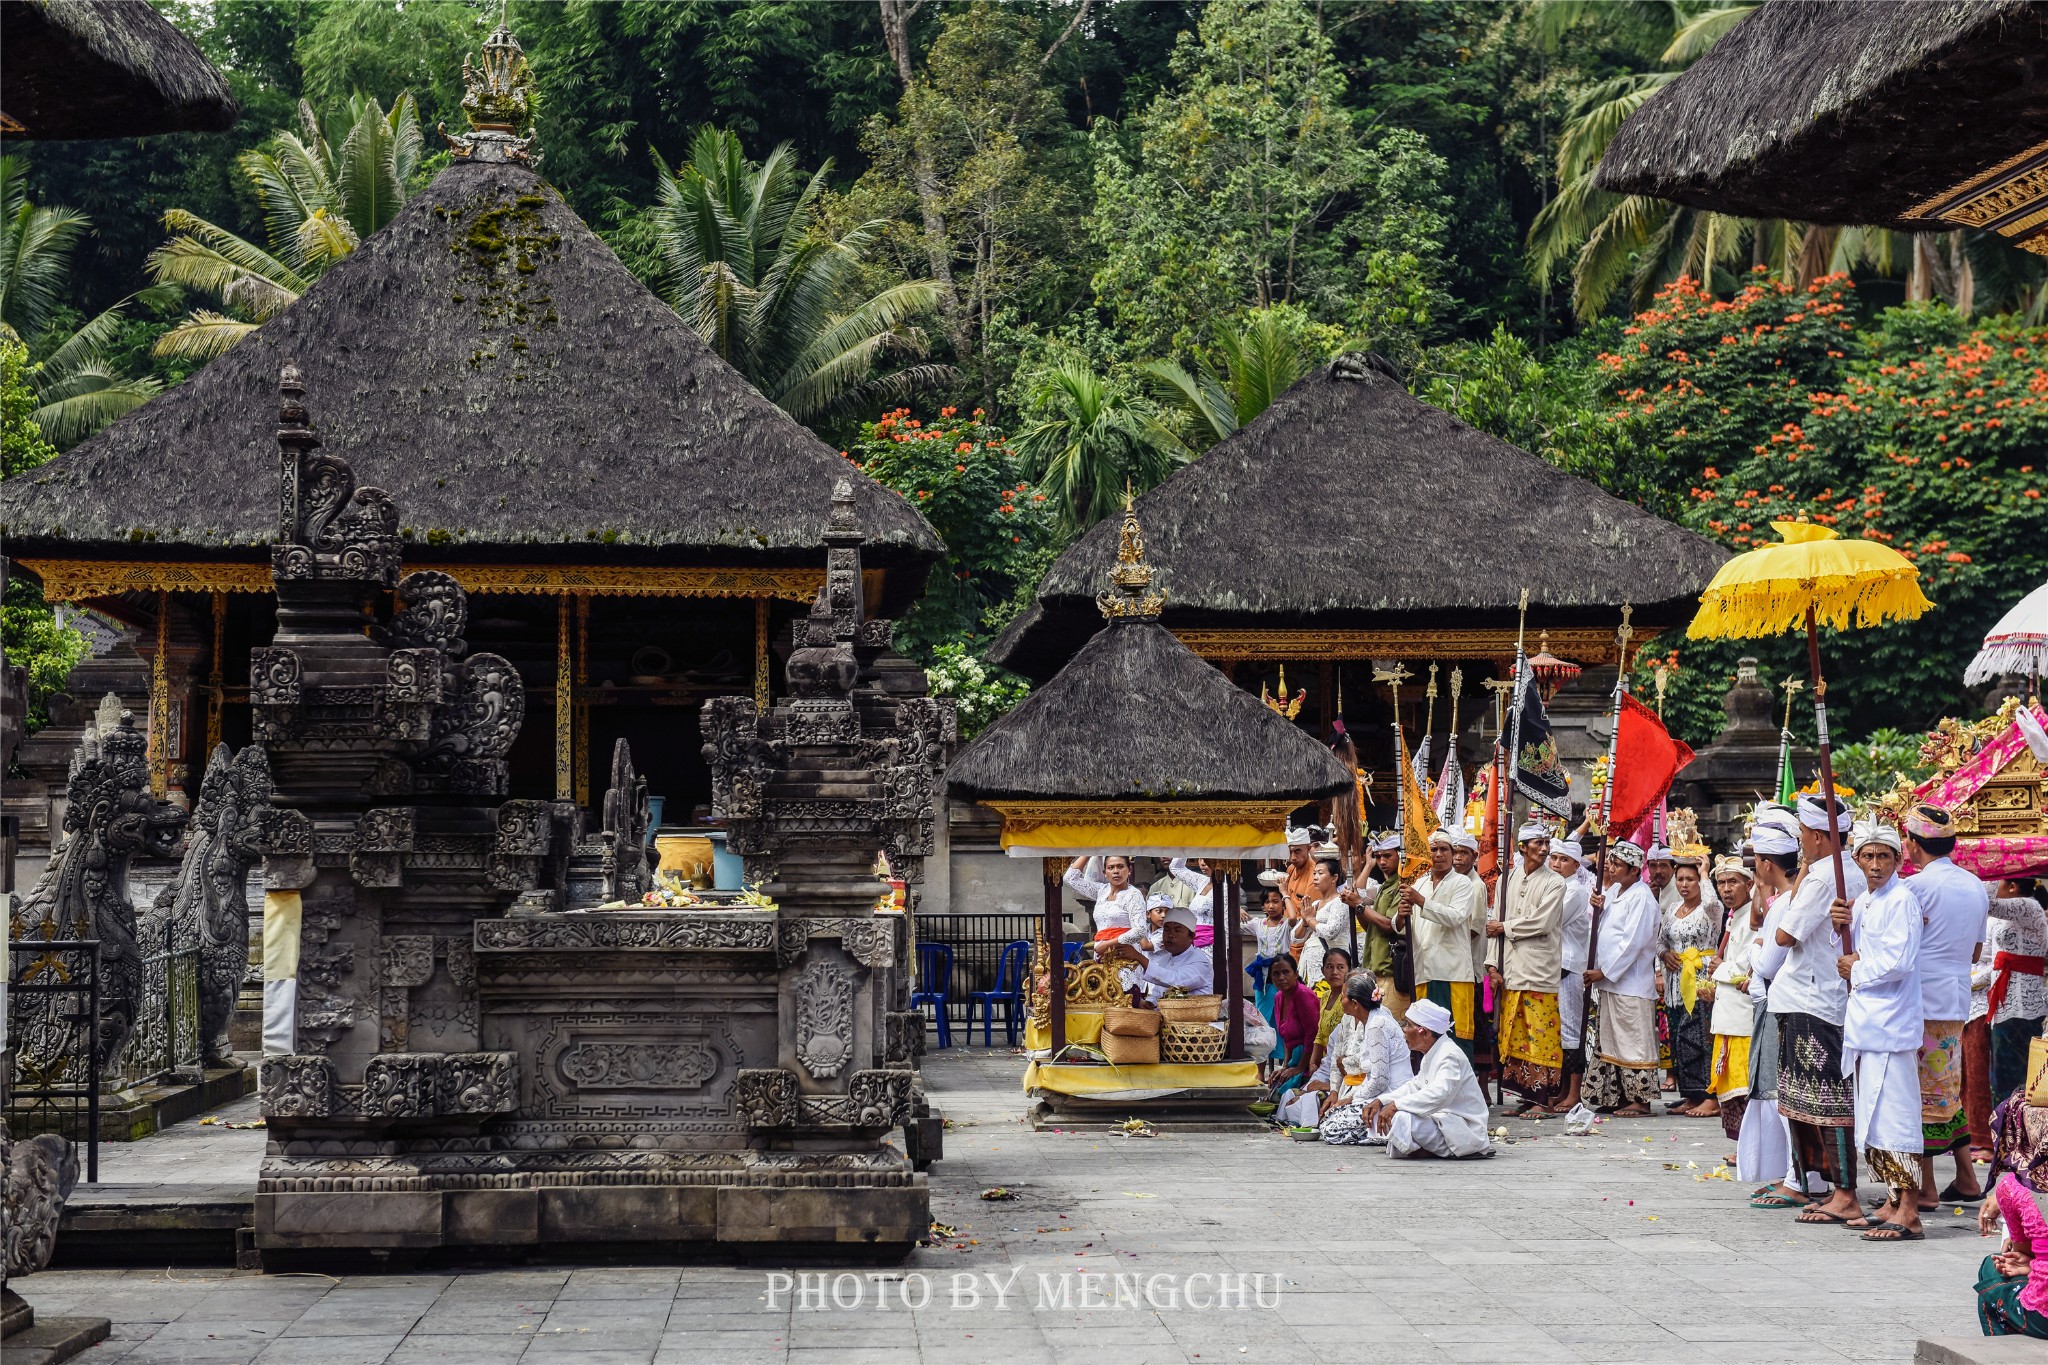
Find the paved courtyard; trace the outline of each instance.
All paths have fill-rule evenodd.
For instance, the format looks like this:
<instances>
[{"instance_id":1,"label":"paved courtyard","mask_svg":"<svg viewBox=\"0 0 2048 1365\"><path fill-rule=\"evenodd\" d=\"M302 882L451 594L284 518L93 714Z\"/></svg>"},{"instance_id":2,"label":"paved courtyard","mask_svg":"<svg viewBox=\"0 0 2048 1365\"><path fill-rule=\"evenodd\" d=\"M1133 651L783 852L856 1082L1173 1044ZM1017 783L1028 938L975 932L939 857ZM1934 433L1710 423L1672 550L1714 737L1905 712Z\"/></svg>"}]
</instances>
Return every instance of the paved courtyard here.
<instances>
[{"instance_id":1,"label":"paved courtyard","mask_svg":"<svg viewBox=\"0 0 2048 1365\"><path fill-rule=\"evenodd\" d=\"M955 1124L933 1178L935 1219L956 1231L896 1270L562 1266L342 1278L151 1267L46 1272L20 1283L41 1314L94 1313L113 1318L114 1335L83 1361L371 1365L569 1361L579 1365L922 1362L1414 1362L1759 1362L1910 1361L1916 1337L1975 1335L1968 1285L1984 1252L1971 1217L1944 1210L1921 1245L1868 1246L1840 1229L1795 1227L1790 1214L1750 1211L1742 1185L1709 1177L1730 1147L1714 1122L1660 1119L1608 1123L1595 1138L1565 1138L1559 1124L1514 1123L1497 1159L1468 1163L1392 1163L1379 1151L1293 1143L1265 1133L1174 1133L1146 1139L1032 1130L1021 1121L1020 1060L1006 1052L957 1049L928 1059L928 1084ZM103 1181L208 1192L252 1177L263 1134L189 1125L131 1148L103 1148ZM1000 1185L1019 1197L986 1203L980 1193Z\"/></svg>"}]
</instances>

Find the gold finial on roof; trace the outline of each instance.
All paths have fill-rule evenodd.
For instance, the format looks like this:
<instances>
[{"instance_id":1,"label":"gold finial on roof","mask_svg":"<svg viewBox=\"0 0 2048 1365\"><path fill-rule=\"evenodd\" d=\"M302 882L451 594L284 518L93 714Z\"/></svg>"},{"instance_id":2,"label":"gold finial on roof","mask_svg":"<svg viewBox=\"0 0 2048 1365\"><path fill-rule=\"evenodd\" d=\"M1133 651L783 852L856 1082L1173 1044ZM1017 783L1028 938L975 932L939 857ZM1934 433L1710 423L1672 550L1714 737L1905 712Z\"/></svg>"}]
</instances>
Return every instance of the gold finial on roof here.
<instances>
[{"instance_id":1,"label":"gold finial on roof","mask_svg":"<svg viewBox=\"0 0 2048 1365\"><path fill-rule=\"evenodd\" d=\"M1293 720L1298 717L1307 696L1307 688L1301 688L1290 696L1285 679L1284 661L1279 667L1278 698L1268 692L1262 683L1261 699L1267 706L1285 719Z\"/></svg>"},{"instance_id":2,"label":"gold finial on roof","mask_svg":"<svg viewBox=\"0 0 2048 1365\"><path fill-rule=\"evenodd\" d=\"M1164 607L1165 593L1151 588L1154 569L1144 561L1144 542L1142 529L1134 510L1134 497L1127 486L1123 518L1119 538L1118 561L1110 576L1114 591L1100 594L1097 599L1099 609L1108 620L1156 619Z\"/></svg>"}]
</instances>

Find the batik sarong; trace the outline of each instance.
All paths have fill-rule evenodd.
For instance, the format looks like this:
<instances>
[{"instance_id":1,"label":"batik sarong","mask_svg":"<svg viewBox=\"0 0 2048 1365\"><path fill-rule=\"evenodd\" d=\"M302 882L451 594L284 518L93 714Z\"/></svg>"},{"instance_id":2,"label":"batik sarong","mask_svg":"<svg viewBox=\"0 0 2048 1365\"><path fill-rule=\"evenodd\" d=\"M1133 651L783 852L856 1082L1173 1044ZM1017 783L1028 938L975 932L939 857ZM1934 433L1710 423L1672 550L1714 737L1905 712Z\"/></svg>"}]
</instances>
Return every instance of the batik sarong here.
<instances>
[{"instance_id":1,"label":"batik sarong","mask_svg":"<svg viewBox=\"0 0 2048 1365\"><path fill-rule=\"evenodd\" d=\"M1587 1067L1583 1090L1587 1104L1596 1109L1613 1109L1636 1105L1648 1106L1658 1092L1656 1020L1660 1009L1653 999L1617 995L1596 989L1595 1052Z\"/></svg>"},{"instance_id":2,"label":"batik sarong","mask_svg":"<svg viewBox=\"0 0 2048 1365\"><path fill-rule=\"evenodd\" d=\"M1981 1330L1986 1337L2006 1335L2048 1338L2048 1317L2024 1307L2019 1300L2019 1294L2028 1284L2028 1276L2007 1277L1999 1269L1993 1257L1987 1255L1980 1264L1980 1272L1975 1285L1977 1296L1977 1312Z\"/></svg>"},{"instance_id":3,"label":"batik sarong","mask_svg":"<svg viewBox=\"0 0 2048 1365\"><path fill-rule=\"evenodd\" d=\"M1673 1069L1677 1090L1687 1103L1698 1103L1709 1093L1711 1076L1711 1046L1709 1028L1711 1005L1705 1001L1697 1001L1690 1012L1682 1006L1668 1006L1664 1008L1670 1042Z\"/></svg>"},{"instance_id":4,"label":"batik sarong","mask_svg":"<svg viewBox=\"0 0 2048 1365\"><path fill-rule=\"evenodd\" d=\"M1962 1021L1925 1021L1924 1035L1919 1054L1919 1074L1923 1139L1927 1156L1944 1154L1968 1140L1968 1121L1963 1104Z\"/></svg>"},{"instance_id":5,"label":"batik sarong","mask_svg":"<svg viewBox=\"0 0 2048 1365\"><path fill-rule=\"evenodd\" d=\"M1853 1082L1842 1074L1842 1026L1805 1013L1783 1013L1776 1015L1779 1030L1778 1109L1788 1119L1822 1128L1854 1128Z\"/></svg>"},{"instance_id":6,"label":"batik sarong","mask_svg":"<svg viewBox=\"0 0 2048 1365\"><path fill-rule=\"evenodd\" d=\"M1563 1075L1563 1057L1557 992L1506 990L1500 1018L1502 1083L1534 1103L1548 1105L1559 1094Z\"/></svg>"},{"instance_id":7,"label":"batik sarong","mask_svg":"<svg viewBox=\"0 0 2048 1365\"><path fill-rule=\"evenodd\" d=\"M1323 1142L1333 1145L1383 1145L1386 1141L1386 1135L1371 1133L1363 1122L1363 1105L1351 1104L1332 1109L1318 1129Z\"/></svg>"}]
</instances>

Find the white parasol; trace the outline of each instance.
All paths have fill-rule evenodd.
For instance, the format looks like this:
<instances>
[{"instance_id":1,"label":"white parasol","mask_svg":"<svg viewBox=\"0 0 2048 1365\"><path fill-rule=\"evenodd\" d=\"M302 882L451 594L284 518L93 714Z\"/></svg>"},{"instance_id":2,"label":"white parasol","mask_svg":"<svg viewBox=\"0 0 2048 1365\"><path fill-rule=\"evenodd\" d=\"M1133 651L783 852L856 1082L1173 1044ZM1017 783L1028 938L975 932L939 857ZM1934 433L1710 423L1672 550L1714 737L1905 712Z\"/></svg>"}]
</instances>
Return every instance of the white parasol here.
<instances>
[{"instance_id":1,"label":"white parasol","mask_svg":"<svg viewBox=\"0 0 2048 1365\"><path fill-rule=\"evenodd\" d=\"M1985 637L1983 645L1966 670L1964 684L1972 686L1990 682L2004 675L2015 674L2034 679L2048 673L2048 584L2044 584L2023 598L2005 614Z\"/></svg>"}]
</instances>

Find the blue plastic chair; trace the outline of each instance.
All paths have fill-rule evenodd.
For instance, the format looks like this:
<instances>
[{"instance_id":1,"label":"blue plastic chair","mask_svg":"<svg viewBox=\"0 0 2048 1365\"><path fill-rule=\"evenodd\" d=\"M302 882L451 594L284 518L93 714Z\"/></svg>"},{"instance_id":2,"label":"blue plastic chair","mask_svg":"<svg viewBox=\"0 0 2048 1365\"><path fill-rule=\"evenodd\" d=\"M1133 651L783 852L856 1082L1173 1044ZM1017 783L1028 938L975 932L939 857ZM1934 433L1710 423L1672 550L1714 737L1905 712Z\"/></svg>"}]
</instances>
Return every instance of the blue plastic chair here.
<instances>
[{"instance_id":1,"label":"blue plastic chair","mask_svg":"<svg viewBox=\"0 0 2048 1365\"><path fill-rule=\"evenodd\" d=\"M999 954L995 986L990 990L970 992L967 1009L967 1026L970 1036L977 1003L983 1011L984 1046L992 1046L993 1011L999 1002L1005 1009L1006 1045L1016 1045L1022 1004L1023 981L1031 945L1022 940L1014 940L1005 945Z\"/></svg>"},{"instance_id":2,"label":"blue plastic chair","mask_svg":"<svg viewBox=\"0 0 2048 1365\"><path fill-rule=\"evenodd\" d=\"M912 1007L917 1008L930 1003L934 1010L939 1049L949 1048L952 1042L948 1012L953 965L953 950L948 944L922 943L918 945L918 989L911 996Z\"/></svg>"},{"instance_id":3,"label":"blue plastic chair","mask_svg":"<svg viewBox=\"0 0 2048 1365\"><path fill-rule=\"evenodd\" d=\"M1081 961L1085 953L1092 947L1092 943L1088 941L1079 941L1064 944L1063 955L1067 964L1072 965Z\"/></svg>"}]
</instances>

